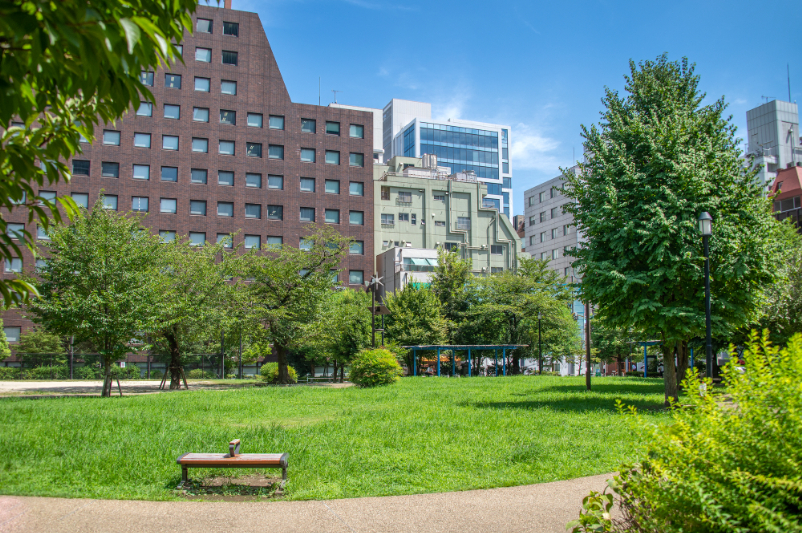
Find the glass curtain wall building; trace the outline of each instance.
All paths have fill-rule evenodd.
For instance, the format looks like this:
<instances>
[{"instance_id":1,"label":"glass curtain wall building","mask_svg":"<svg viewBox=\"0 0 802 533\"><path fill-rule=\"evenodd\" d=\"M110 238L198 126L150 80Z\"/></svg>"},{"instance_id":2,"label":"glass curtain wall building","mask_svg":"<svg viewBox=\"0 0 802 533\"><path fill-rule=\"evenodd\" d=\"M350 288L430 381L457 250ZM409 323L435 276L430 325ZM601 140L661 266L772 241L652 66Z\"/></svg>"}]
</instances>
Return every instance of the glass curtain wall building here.
<instances>
[{"instance_id":1,"label":"glass curtain wall building","mask_svg":"<svg viewBox=\"0 0 802 533\"><path fill-rule=\"evenodd\" d=\"M393 140L391 154L409 157L421 157L425 154L437 155L438 166L450 167L452 173L473 171L479 180L487 184L488 194L484 200L485 207L494 207L505 214L510 218L513 211L512 200L512 172L509 154L510 136L509 128L505 126L458 120L436 121L429 118L416 118L401 128Z\"/></svg>"}]
</instances>

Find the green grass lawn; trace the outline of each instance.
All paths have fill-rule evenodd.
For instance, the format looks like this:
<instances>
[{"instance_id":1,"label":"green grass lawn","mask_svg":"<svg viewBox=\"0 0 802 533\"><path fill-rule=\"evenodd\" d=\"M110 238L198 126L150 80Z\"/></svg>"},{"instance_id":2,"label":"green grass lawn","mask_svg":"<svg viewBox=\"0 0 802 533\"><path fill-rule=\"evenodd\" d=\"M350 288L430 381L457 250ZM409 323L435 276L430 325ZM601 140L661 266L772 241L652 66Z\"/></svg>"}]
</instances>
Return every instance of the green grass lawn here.
<instances>
[{"instance_id":1,"label":"green grass lawn","mask_svg":"<svg viewBox=\"0 0 802 533\"><path fill-rule=\"evenodd\" d=\"M662 406L663 386L659 379L595 377L593 393L584 391L584 378L518 376L503 378L405 378L395 385L374 389L307 387L267 387L217 391L203 390L114 398L0 399L0 494L161 500L178 498L173 491L181 476L175 457L187 452L227 452L227 441L242 438L242 452L288 452L290 464L287 499L317 499L425 493L540 483L614 471L621 462L637 457L641 448L629 422L615 411L615 399L646 409ZM650 421L667 421L667 412L647 409L643 416ZM192 477L207 475L209 470L189 470ZM227 470L227 474L252 472Z\"/></svg>"}]
</instances>

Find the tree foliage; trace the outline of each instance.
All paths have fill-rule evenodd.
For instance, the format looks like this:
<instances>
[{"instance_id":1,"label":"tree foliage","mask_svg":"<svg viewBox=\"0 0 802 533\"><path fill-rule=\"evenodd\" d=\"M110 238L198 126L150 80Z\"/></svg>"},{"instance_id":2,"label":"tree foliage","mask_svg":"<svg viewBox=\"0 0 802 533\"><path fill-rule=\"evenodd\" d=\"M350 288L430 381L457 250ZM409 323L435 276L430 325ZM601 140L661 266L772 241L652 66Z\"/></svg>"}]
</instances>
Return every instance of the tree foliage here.
<instances>
[{"instance_id":1,"label":"tree foliage","mask_svg":"<svg viewBox=\"0 0 802 533\"><path fill-rule=\"evenodd\" d=\"M438 248L438 261L431 279L431 290L441 303L442 313L448 329L449 343L455 343L458 335L458 327L470 305L469 295L470 291L470 286L473 280L471 259L461 259L457 252L445 250L444 248Z\"/></svg>"},{"instance_id":2,"label":"tree foliage","mask_svg":"<svg viewBox=\"0 0 802 533\"><path fill-rule=\"evenodd\" d=\"M191 31L191 14L196 10L197 0L134 0L94 0L90 2L35 0L0 0L0 176L0 208L0 260L20 256L19 245L7 235L7 217L19 210L26 210L29 223L35 219L46 229L51 219L61 222L60 205L69 217L75 216L77 208L69 196L53 201L38 197L38 189L71 179L71 172L64 161L81 152L80 137L94 140L94 125L114 122L143 100L156 102L140 78L140 74L182 58L174 43L180 42L185 30ZM0 292L5 306L22 302L36 291L34 285L22 278L0 280ZM33 250L31 235L25 230L22 240Z\"/></svg>"},{"instance_id":3,"label":"tree foliage","mask_svg":"<svg viewBox=\"0 0 802 533\"><path fill-rule=\"evenodd\" d=\"M171 377L170 389L180 388L181 372L186 361L184 356L205 342L219 337L225 318L237 313L234 307L238 295L243 295L234 281L228 281L237 271L239 260L235 253L226 251L227 241L215 244L207 243L201 247L192 245L187 238L177 238L171 242L162 244L161 251L162 264L159 273L159 289L157 293L158 302L155 309L157 315L150 335L152 348L167 361ZM238 323L246 323L244 317Z\"/></svg>"},{"instance_id":4,"label":"tree foliage","mask_svg":"<svg viewBox=\"0 0 802 533\"><path fill-rule=\"evenodd\" d=\"M240 271L241 277L252 280L247 289L253 302L253 313L264 326L277 354L280 383L287 383L289 378L287 372L287 350L303 343L305 330L319 318L322 302L327 292L335 286L332 272L337 270L342 259L347 255L351 241L328 227L317 227L310 225L305 239L308 244L308 249L295 248L287 246L273 246L262 252L255 251L247 256Z\"/></svg>"},{"instance_id":5,"label":"tree foliage","mask_svg":"<svg viewBox=\"0 0 802 533\"><path fill-rule=\"evenodd\" d=\"M311 329L307 338L308 359L327 364L332 361L335 365L335 378L338 367L343 375L345 366L349 364L355 355L371 345L371 296L367 291L347 289L330 291L324 295L320 316Z\"/></svg>"},{"instance_id":6,"label":"tree foliage","mask_svg":"<svg viewBox=\"0 0 802 533\"><path fill-rule=\"evenodd\" d=\"M561 275L548 266L548 261L531 258L522 258L516 272L508 271L483 278L477 278L474 282L471 308L466 312L460 330L461 336L467 343L498 344L525 344L529 347L517 349L513 364L513 372L519 372L518 359L525 357L539 358L538 370L542 370L541 348L543 354L550 359L555 360L574 352L578 337L578 330L570 311L573 293ZM538 316L540 316L540 343L538 343Z\"/></svg>"},{"instance_id":7,"label":"tree foliage","mask_svg":"<svg viewBox=\"0 0 802 533\"><path fill-rule=\"evenodd\" d=\"M0 320L0 359L5 359L11 356L11 352L7 338L3 329L3 322L1 317Z\"/></svg>"},{"instance_id":8,"label":"tree foliage","mask_svg":"<svg viewBox=\"0 0 802 533\"><path fill-rule=\"evenodd\" d=\"M106 374L102 395L109 396L111 387L110 367L113 362L124 358L132 348L131 341L152 329L157 317L156 306L159 302L157 294L160 289L159 270L163 264L163 248L158 238L142 228L137 218L104 209L101 197L90 210L79 214L72 225L56 225L50 229L50 242L42 246L47 258L45 266L38 271L39 281L30 280L38 285L40 297L31 301L28 309L34 321L42 325L50 332L64 336L75 335L75 342L89 341L103 358Z\"/></svg>"},{"instance_id":9,"label":"tree foliage","mask_svg":"<svg viewBox=\"0 0 802 533\"><path fill-rule=\"evenodd\" d=\"M386 294L385 303L390 313L385 324L385 329L388 337L401 346L419 345L433 345L447 343L447 324L443 316L441 303L432 290L424 287L418 288L410 284L394 294Z\"/></svg>"},{"instance_id":10,"label":"tree foliage","mask_svg":"<svg viewBox=\"0 0 802 533\"><path fill-rule=\"evenodd\" d=\"M709 212L714 220L714 233L710 240L712 310L714 334L724 335L756 319L765 297L765 288L776 281L775 263L779 253L778 224L771 216L769 201L756 181L757 169L744 167L731 118L723 115L726 108L723 98L702 106L705 95L698 90L699 78L686 59L672 63L664 54L655 61L630 62L630 76L626 77L626 96L606 88L601 124L582 128L585 151L590 155L576 173L566 172L565 195L574 201L564 206L587 241L574 252L574 266L582 273L582 296L598 307L598 316L612 327L635 328L664 343L666 398L678 396L673 353L679 342L703 334L705 326L704 299L704 256L697 221L701 212Z\"/></svg>"},{"instance_id":11,"label":"tree foliage","mask_svg":"<svg viewBox=\"0 0 802 533\"><path fill-rule=\"evenodd\" d=\"M63 364L66 360L66 356L64 342L64 338L58 335L41 328L35 328L20 335L20 340L16 348L17 357L32 367Z\"/></svg>"}]
</instances>

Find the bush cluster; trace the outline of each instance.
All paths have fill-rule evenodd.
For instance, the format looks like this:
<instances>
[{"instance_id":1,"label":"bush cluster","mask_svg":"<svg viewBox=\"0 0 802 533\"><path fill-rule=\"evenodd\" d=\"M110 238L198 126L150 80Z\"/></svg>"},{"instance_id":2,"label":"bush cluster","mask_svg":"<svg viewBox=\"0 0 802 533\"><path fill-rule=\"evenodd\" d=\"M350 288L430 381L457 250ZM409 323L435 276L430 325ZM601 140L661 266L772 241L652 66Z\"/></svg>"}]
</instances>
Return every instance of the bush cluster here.
<instances>
[{"instance_id":1,"label":"bush cluster","mask_svg":"<svg viewBox=\"0 0 802 533\"><path fill-rule=\"evenodd\" d=\"M646 425L632 407L635 427L644 427L646 450L640 463L620 467L621 474L609 482L623 515L622 520L612 520L604 510L609 504L611 494L592 494L585 500L579 521L569 524L576 531L611 531L676 533L683 532L713 532L802 531L802 377L802 335L796 334L782 350L771 346L767 330L761 338L754 332L743 354L744 372L738 371L734 362L724 368L725 395L714 394L710 380L700 381L697 373L689 372L683 384L686 395L681 406L672 411L673 425ZM732 361L738 360L731 348ZM699 387L706 384L706 392Z\"/></svg>"},{"instance_id":2,"label":"bush cluster","mask_svg":"<svg viewBox=\"0 0 802 533\"><path fill-rule=\"evenodd\" d=\"M10 380L19 379L20 373L20 369L13 367L0 367L0 380Z\"/></svg>"},{"instance_id":3,"label":"bush cluster","mask_svg":"<svg viewBox=\"0 0 802 533\"><path fill-rule=\"evenodd\" d=\"M349 377L350 381L361 387L371 387L390 384L396 382L403 373L403 371L392 351L382 348L376 349L366 349L359 352L354 358L351 363Z\"/></svg>"},{"instance_id":4,"label":"bush cluster","mask_svg":"<svg viewBox=\"0 0 802 533\"><path fill-rule=\"evenodd\" d=\"M64 379L68 379L69 375L69 368L66 366L40 366L33 368L20 370L19 379L41 380Z\"/></svg>"},{"instance_id":5,"label":"bush cluster","mask_svg":"<svg viewBox=\"0 0 802 533\"><path fill-rule=\"evenodd\" d=\"M164 374L161 370L151 370L150 375L151 379L157 379L161 380L163 378Z\"/></svg>"},{"instance_id":6,"label":"bush cluster","mask_svg":"<svg viewBox=\"0 0 802 533\"><path fill-rule=\"evenodd\" d=\"M263 380L268 383L274 384L278 382L278 363L265 363L261 368L260 372ZM288 366L288 372L290 383L297 383L297 372L292 366Z\"/></svg>"},{"instance_id":7,"label":"bush cluster","mask_svg":"<svg viewBox=\"0 0 802 533\"><path fill-rule=\"evenodd\" d=\"M111 374L113 378L118 379L141 379L141 371L138 366L132 364L125 367L126 368L121 368L115 365L111 366ZM104 376L104 372L100 372L100 379Z\"/></svg>"},{"instance_id":8,"label":"bush cluster","mask_svg":"<svg viewBox=\"0 0 802 533\"><path fill-rule=\"evenodd\" d=\"M201 369L194 369L189 371L186 375L187 379L216 379L216 375L210 371L205 371ZM153 375L153 372L150 373Z\"/></svg>"}]
</instances>

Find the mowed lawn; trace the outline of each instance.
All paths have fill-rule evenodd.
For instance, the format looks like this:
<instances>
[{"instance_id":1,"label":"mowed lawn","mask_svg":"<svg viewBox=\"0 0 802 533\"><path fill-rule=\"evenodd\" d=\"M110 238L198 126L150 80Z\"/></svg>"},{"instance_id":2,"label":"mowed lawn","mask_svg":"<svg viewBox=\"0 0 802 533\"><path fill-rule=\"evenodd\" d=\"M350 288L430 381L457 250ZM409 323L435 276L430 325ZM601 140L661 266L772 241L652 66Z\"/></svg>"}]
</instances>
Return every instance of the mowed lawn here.
<instances>
[{"instance_id":1,"label":"mowed lawn","mask_svg":"<svg viewBox=\"0 0 802 533\"><path fill-rule=\"evenodd\" d=\"M271 387L216 391L189 391L116 398L0 399L0 494L160 500L179 498L173 491L181 476L175 457L187 452L227 452L227 441L242 438L242 452L288 452L290 465L286 499L323 499L452 491L547 482L614 471L621 462L638 458L642 446L629 420L616 412L615 399L642 408L645 421L666 422L669 414L661 410L663 388L661 380L637 378L594 378L593 392L584 391L584 378L520 376L501 378L405 378L395 385L373 389L308 387ZM208 476L212 471L190 469L190 476ZM252 471L220 470L229 476Z\"/></svg>"}]
</instances>

